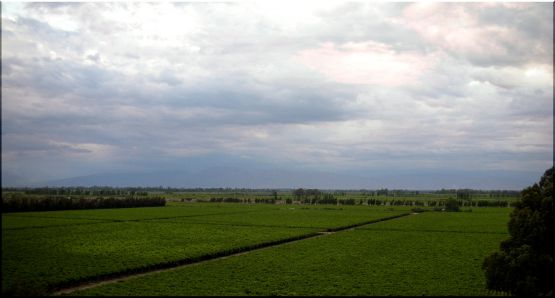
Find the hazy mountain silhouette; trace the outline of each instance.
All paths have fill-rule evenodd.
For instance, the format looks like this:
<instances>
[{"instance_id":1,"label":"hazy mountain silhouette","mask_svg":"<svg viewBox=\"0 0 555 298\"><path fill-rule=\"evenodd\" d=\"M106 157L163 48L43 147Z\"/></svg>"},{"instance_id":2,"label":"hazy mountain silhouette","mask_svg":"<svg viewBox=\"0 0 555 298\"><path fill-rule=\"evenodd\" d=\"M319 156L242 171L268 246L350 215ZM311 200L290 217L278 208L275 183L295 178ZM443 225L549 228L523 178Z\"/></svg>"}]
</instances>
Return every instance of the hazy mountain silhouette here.
<instances>
[{"instance_id":1,"label":"hazy mountain silhouette","mask_svg":"<svg viewBox=\"0 0 555 298\"><path fill-rule=\"evenodd\" d=\"M488 172L459 172L455 173L435 171L425 172L406 172L402 173L386 172L373 172L354 174L335 173L307 170L264 168L254 168L235 166L214 166L193 171L179 170L136 173L107 173L81 176L30 184L26 186L110 186L114 187L137 186L197 188L195 187L210 188L214 187L231 188L294 188L343 189L376 189L380 188L413 189L469 188L480 189L508 189L519 190L526 186L520 185L525 178L535 176L528 173ZM25 183L20 183L14 186L21 186Z\"/></svg>"},{"instance_id":2,"label":"hazy mountain silhouette","mask_svg":"<svg viewBox=\"0 0 555 298\"><path fill-rule=\"evenodd\" d=\"M1 181L2 187L7 187L5 186L12 187L19 187L28 186L34 184L30 181L19 175L14 174L10 173L2 173Z\"/></svg>"},{"instance_id":3,"label":"hazy mountain silhouette","mask_svg":"<svg viewBox=\"0 0 555 298\"><path fill-rule=\"evenodd\" d=\"M182 171L135 173L107 173L82 176L50 181L40 184L44 186L144 186L163 186L191 188L198 187L208 188L213 187L248 188L294 188L298 187L313 188L359 188L364 185L370 185L369 180L363 177L312 171L294 171L278 169L248 169L237 167L210 167L194 172Z\"/></svg>"}]
</instances>

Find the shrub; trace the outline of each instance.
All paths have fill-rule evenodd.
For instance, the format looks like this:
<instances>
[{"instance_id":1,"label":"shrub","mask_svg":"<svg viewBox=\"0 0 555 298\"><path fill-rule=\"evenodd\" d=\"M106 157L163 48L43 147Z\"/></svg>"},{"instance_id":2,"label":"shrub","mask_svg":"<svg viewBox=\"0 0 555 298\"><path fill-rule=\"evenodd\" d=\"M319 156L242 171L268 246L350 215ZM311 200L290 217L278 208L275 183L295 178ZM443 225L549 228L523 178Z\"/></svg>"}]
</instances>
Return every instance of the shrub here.
<instances>
[{"instance_id":1,"label":"shrub","mask_svg":"<svg viewBox=\"0 0 555 298\"><path fill-rule=\"evenodd\" d=\"M343 205L355 205L355 199L354 199L350 198L352 199L347 199L339 200L339 203Z\"/></svg>"},{"instance_id":2,"label":"shrub","mask_svg":"<svg viewBox=\"0 0 555 298\"><path fill-rule=\"evenodd\" d=\"M455 199L449 197L445 203L445 211L453 212L457 212L460 211L459 205L459 201Z\"/></svg>"},{"instance_id":3,"label":"shrub","mask_svg":"<svg viewBox=\"0 0 555 298\"><path fill-rule=\"evenodd\" d=\"M412 208L411 211L414 213L419 213L424 212L427 210L419 207L414 207L416 208Z\"/></svg>"}]
</instances>

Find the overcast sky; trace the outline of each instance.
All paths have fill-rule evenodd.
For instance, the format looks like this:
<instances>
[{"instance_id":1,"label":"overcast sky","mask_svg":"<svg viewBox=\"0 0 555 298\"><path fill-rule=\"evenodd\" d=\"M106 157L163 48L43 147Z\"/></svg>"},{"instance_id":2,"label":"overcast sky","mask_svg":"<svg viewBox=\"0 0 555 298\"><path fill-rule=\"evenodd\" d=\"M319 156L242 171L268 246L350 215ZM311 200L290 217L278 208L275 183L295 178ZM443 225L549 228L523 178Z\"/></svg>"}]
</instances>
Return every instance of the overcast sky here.
<instances>
[{"instance_id":1,"label":"overcast sky","mask_svg":"<svg viewBox=\"0 0 555 298\"><path fill-rule=\"evenodd\" d=\"M418 3L278 2L231 3L2 3L2 175L28 181L43 181L99 173L195 169L222 164L307 170L364 175L370 173L458 173L487 172L519 177L517 182L492 184L490 188L507 187L518 189L534 182L553 164L553 3Z\"/></svg>"}]
</instances>

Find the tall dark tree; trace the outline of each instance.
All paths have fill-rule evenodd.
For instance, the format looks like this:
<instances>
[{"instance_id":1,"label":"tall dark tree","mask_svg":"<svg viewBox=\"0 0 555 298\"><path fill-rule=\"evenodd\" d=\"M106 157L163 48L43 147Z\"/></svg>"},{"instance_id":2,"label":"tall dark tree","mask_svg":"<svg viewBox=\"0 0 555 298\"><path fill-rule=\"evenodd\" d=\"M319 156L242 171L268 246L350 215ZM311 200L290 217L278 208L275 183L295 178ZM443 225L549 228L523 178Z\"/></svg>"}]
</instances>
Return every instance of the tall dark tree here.
<instances>
[{"instance_id":1,"label":"tall dark tree","mask_svg":"<svg viewBox=\"0 0 555 298\"><path fill-rule=\"evenodd\" d=\"M516 203L515 208L510 216L509 227L510 238L500 244L501 251L494 253L486 258L483 263L487 281L487 285L489 289L508 292L514 295L523 295L530 296L547 295L552 296L554 292L554 283L555 277L553 236L554 220L553 197L553 185L554 167L546 171L539 182L523 190L521 200Z\"/></svg>"},{"instance_id":2,"label":"tall dark tree","mask_svg":"<svg viewBox=\"0 0 555 298\"><path fill-rule=\"evenodd\" d=\"M274 200L277 200L278 199L278 195L276 190L272 190L272 196Z\"/></svg>"}]
</instances>

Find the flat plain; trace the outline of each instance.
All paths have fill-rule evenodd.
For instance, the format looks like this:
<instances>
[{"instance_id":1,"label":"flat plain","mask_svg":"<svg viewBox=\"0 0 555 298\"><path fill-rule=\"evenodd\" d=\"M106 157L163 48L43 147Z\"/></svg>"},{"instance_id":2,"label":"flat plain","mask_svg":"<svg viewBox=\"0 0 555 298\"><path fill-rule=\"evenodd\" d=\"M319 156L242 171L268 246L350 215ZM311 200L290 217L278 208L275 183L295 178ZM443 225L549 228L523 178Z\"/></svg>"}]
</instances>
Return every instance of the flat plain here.
<instances>
[{"instance_id":1,"label":"flat plain","mask_svg":"<svg viewBox=\"0 0 555 298\"><path fill-rule=\"evenodd\" d=\"M482 208L467 212L427 212L372 224L320 237L303 240L245 254L184 267L180 269L154 274L89 289L74 293L78 295L369 295L498 295L503 293L495 293L485 290L485 280L481 265L485 256L498 249L499 242L508 237L507 224L510 208Z\"/></svg>"},{"instance_id":2,"label":"flat plain","mask_svg":"<svg viewBox=\"0 0 555 298\"><path fill-rule=\"evenodd\" d=\"M201 259L206 256L235 252L269 243L293 239L320 232L402 214L408 212L408 207L332 206L302 206L257 204L209 203L172 203L165 207L159 207L8 213L2 215L2 286L4 294L43 294L64 286L126 273L140 272L164 264L169 265L183 261Z\"/></svg>"}]
</instances>

